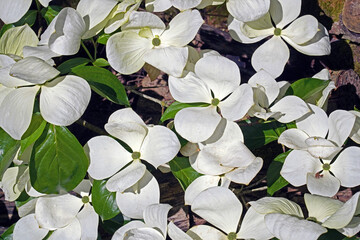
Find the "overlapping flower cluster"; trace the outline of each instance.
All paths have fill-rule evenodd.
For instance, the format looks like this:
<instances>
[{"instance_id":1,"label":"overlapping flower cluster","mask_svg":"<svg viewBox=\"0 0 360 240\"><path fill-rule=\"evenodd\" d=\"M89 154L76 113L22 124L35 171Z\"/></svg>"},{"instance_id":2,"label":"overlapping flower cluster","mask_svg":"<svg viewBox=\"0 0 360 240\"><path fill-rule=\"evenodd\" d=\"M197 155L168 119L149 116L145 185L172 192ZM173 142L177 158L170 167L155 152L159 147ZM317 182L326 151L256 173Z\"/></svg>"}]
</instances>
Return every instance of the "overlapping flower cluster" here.
<instances>
[{"instance_id":1,"label":"overlapping flower cluster","mask_svg":"<svg viewBox=\"0 0 360 240\"><path fill-rule=\"evenodd\" d=\"M360 229L358 192L346 203L329 198L335 195L341 186L350 187L360 186L360 147L343 147L348 137L360 144L360 114L356 111L336 110L328 116L325 111L327 98L334 86L326 69L313 77L330 82L314 102L306 102L297 96L287 94L288 82L274 80L281 75L290 56L288 44L300 52L312 56L326 55L331 52L327 29L311 15L300 16L301 0L227 0L226 5L229 12L229 29L232 37L237 41L248 44L267 39L252 55L251 64L257 72L247 83L241 83L240 71L236 63L213 51L199 52L187 45L193 40L203 22L199 9L212 5L222 5L226 0L145 0L146 10L157 12L173 7L181 11L166 25L155 13L138 11L141 0L81 0L76 8L63 8L38 39L35 33L26 25L7 30L0 40L0 127L16 140L20 140L30 126L35 102L38 101L40 114L46 122L59 126L68 126L80 118L90 101L91 90L87 81L75 75L62 75L54 66L53 58L63 55L75 55L79 50L83 40L103 32L111 35L106 44L106 53L110 66L121 74L132 74L141 69L145 64L169 74L169 89L176 102L192 105L181 109L174 116L174 127L148 125L130 108L120 109L112 114L105 125L108 135L91 138L84 147L89 160L88 177L69 193L47 195L36 191L31 184L28 166L33 146L28 146L26 152L15 156L12 164L2 176L1 185L7 200L15 201L24 190L32 199L17 209L21 218L15 225L13 239L96 239L99 218L91 204L91 182L104 179L106 191L116 194L116 205L126 219L134 219L116 231L112 239L175 239L270 239L274 237L281 239L316 239L328 229L335 229L347 236L354 236ZM248 185L263 167L263 159L254 155L245 144L242 130L237 123L250 117L284 123L295 122L296 126L283 132L277 141L291 150L285 160L280 174L293 186L307 185L310 194L305 193L305 202L309 213L306 219L299 205L284 198L266 197L249 203L250 207L241 220L243 205L229 188L231 183ZM192 168L200 174L185 190L185 204L191 206L192 211L214 226L202 225L191 228L185 233L166 219L171 206L160 202L160 187L149 167L167 169L171 160L180 155L187 157ZM31 1L15 1L5 0L0 11L0 19L6 23L17 22L30 7ZM176 133L187 141L181 146ZM50 1L40 1L46 7Z\"/></svg>"}]
</instances>

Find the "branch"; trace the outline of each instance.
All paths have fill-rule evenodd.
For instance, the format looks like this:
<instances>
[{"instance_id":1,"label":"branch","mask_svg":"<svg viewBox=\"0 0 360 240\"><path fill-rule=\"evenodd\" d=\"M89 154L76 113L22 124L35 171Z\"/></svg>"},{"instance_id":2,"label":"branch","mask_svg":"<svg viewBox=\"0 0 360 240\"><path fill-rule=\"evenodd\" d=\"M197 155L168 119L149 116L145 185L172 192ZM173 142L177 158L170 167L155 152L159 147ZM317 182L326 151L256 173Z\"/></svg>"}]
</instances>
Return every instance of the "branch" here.
<instances>
[{"instance_id":1,"label":"branch","mask_svg":"<svg viewBox=\"0 0 360 240\"><path fill-rule=\"evenodd\" d=\"M102 129L94 125L89 123L86 120L80 119L76 121L76 123L96 133L102 135L108 135L108 133Z\"/></svg>"}]
</instances>

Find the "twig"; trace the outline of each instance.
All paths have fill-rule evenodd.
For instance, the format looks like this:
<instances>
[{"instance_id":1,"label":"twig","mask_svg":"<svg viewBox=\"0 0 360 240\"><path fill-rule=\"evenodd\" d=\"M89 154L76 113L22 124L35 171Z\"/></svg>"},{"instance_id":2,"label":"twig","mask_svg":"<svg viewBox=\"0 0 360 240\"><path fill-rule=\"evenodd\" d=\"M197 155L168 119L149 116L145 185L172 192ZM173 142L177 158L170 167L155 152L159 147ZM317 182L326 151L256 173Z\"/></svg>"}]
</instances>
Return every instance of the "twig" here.
<instances>
[{"instance_id":1,"label":"twig","mask_svg":"<svg viewBox=\"0 0 360 240\"><path fill-rule=\"evenodd\" d=\"M244 188L244 190L255 187L256 186L262 183L262 180L263 182L266 178L266 176L265 176L253 184L250 185Z\"/></svg>"},{"instance_id":2,"label":"twig","mask_svg":"<svg viewBox=\"0 0 360 240\"><path fill-rule=\"evenodd\" d=\"M262 186L264 187L255 188L257 189L252 189L241 192L242 196L243 195L250 193L261 191L263 191L267 190L268 187L266 186Z\"/></svg>"},{"instance_id":3,"label":"twig","mask_svg":"<svg viewBox=\"0 0 360 240\"><path fill-rule=\"evenodd\" d=\"M94 59L91 55L89 51L83 42L84 41L81 41L81 45L85 51L92 62L94 62Z\"/></svg>"},{"instance_id":4,"label":"twig","mask_svg":"<svg viewBox=\"0 0 360 240\"><path fill-rule=\"evenodd\" d=\"M169 105L163 101L160 100L153 97L147 95L136 90L130 90L131 92L144 98L159 104L162 107L168 107Z\"/></svg>"},{"instance_id":5,"label":"twig","mask_svg":"<svg viewBox=\"0 0 360 240\"><path fill-rule=\"evenodd\" d=\"M86 120L80 119L75 122L80 125L81 125L86 128L98 134L103 135L108 135L108 133L102 129L92 124L87 122Z\"/></svg>"}]
</instances>

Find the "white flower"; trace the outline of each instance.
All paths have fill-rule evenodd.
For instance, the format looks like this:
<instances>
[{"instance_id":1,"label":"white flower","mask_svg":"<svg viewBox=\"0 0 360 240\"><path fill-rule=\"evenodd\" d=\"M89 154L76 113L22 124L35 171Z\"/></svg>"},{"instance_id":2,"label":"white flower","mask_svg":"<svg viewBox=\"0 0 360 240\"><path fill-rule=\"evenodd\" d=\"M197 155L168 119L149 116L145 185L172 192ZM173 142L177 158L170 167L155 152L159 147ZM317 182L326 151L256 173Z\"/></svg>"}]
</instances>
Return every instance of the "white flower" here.
<instances>
[{"instance_id":1,"label":"white flower","mask_svg":"<svg viewBox=\"0 0 360 240\"><path fill-rule=\"evenodd\" d=\"M233 192L227 188L215 186L202 191L194 200L191 206L191 210L198 215L222 231L220 231L210 226L201 225L191 228L186 234L190 236L194 239L219 239L223 240L248 239L268 239L272 237L262 220L262 216L251 209L248 210L243 219L239 230L238 227L243 209L242 205ZM185 234L180 232L174 225L169 225L168 235L174 240L188 239Z\"/></svg>"},{"instance_id":2,"label":"white flower","mask_svg":"<svg viewBox=\"0 0 360 240\"><path fill-rule=\"evenodd\" d=\"M285 65L289 58L289 50L285 42L289 44L301 53L312 56L320 56L330 54L330 44L327 30L322 24L318 23L317 19L309 14L298 18L301 8L301 0L295 0L291 1L283 0L271 0L269 12L259 19L250 22L240 21L235 18L229 25L229 29L232 36L235 40L245 43L252 43L257 42L269 36L273 36L256 50L252 56L252 65L256 71L263 69L270 73L274 77L278 77L283 71Z\"/></svg>"},{"instance_id":3,"label":"white flower","mask_svg":"<svg viewBox=\"0 0 360 240\"><path fill-rule=\"evenodd\" d=\"M169 211L172 207L168 204L153 204L146 207L143 213L144 222L140 221L132 221L123 226L116 231L113 236L111 240L116 240L131 239L131 237L135 238L139 236L143 239L154 239L165 240L167 235L167 216Z\"/></svg>"},{"instance_id":4,"label":"white flower","mask_svg":"<svg viewBox=\"0 0 360 240\"><path fill-rule=\"evenodd\" d=\"M201 176L191 183L185 192L185 204L191 204L193 199L198 193L211 186L218 186L220 179L223 186L228 186L232 181L241 184L249 184L260 170L263 164L263 160L259 157L255 157L247 147L243 144L243 136L240 128L236 123L222 119L214 133L209 139L204 142L195 144L193 143L189 143L180 151L184 155L189 156L191 166L198 172L207 175Z\"/></svg>"},{"instance_id":5,"label":"white flower","mask_svg":"<svg viewBox=\"0 0 360 240\"><path fill-rule=\"evenodd\" d=\"M0 19L6 24L14 23L18 21L24 16L31 6L32 0L2 0L1 2L0 15ZM45 7L47 7L49 3L52 0L39 0L40 4L41 4Z\"/></svg>"},{"instance_id":6,"label":"white flower","mask_svg":"<svg viewBox=\"0 0 360 240\"><path fill-rule=\"evenodd\" d=\"M204 103L210 105L206 107L191 107L180 110L176 115L174 121L176 131L183 137L191 142L196 143L202 142L208 139L214 132L222 117L230 121L235 121L244 117L253 104L253 92L251 86L247 84L240 85L240 72L238 66L233 62L225 57L213 55L209 55L196 62L195 69L195 73L190 72L183 78L177 78L170 76L169 81L169 89L174 99L183 103ZM218 113L218 108L221 114Z\"/></svg>"},{"instance_id":7,"label":"white flower","mask_svg":"<svg viewBox=\"0 0 360 240\"><path fill-rule=\"evenodd\" d=\"M118 205L122 213L127 216L133 218L141 218L144 209L148 204L158 203L159 199L159 187L156 180L141 162L141 159L147 161L156 168L168 162L174 158L180 149L180 144L175 134L168 128L161 126L147 126L137 114L130 108L126 108L113 112L104 128L113 136L119 139L125 143L131 148L132 152L129 152L114 139L107 136L100 136L90 139L86 146L90 159L90 163L88 172L91 177L98 180L110 178L105 187L112 192L117 192L116 199Z\"/></svg>"},{"instance_id":8,"label":"white flower","mask_svg":"<svg viewBox=\"0 0 360 240\"><path fill-rule=\"evenodd\" d=\"M57 77L60 72L54 68L43 60L35 57L28 57L16 62L7 56L8 65L0 68L0 84L4 85L0 87L0 91L4 93L0 99L0 126L13 138L19 140L30 124L33 111L34 103L37 94L40 90L40 111L43 118L48 122L56 125L65 126L70 125L78 119L84 112L90 100L91 92L89 84L83 79L77 76L69 75L61 77Z\"/></svg>"},{"instance_id":9,"label":"white flower","mask_svg":"<svg viewBox=\"0 0 360 240\"><path fill-rule=\"evenodd\" d=\"M306 207L308 211L308 217L304 219L303 213L299 205L284 198L266 197L249 203L251 206L249 210L256 211L258 218L262 218L262 224L265 224L269 232L279 239L294 240L312 239L315 240L322 234L327 232L327 228L336 230L349 237L354 236L360 229L360 218L354 216L358 214L359 198L359 192L354 195L345 203L335 199L315 195L307 194L304 195Z\"/></svg>"},{"instance_id":10,"label":"white flower","mask_svg":"<svg viewBox=\"0 0 360 240\"><path fill-rule=\"evenodd\" d=\"M88 25L88 29L86 33L81 37L84 39L90 38L98 34L103 28L105 33L112 33L128 21L130 15L133 11L137 10L140 4L141 4L141 0L124 0L120 2L117 0L81 0L78 4L76 9L80 14Z\"/></svg>"},{"instance_id":11,"label":"white flower","mask_svg":"<svg viewBox=\"0 0 360 240\"><path fill-rule=\"evenodd\" d=\"M355 120L355 116L348 112L343 110L337 110L330 114L329 119L323 110L311 104L311 107L314 113L301 120L296 122L298 129L290 129L283 132L279 137L278 142L290 148L294 149L286 158L284 164L280 173L288 182L295 186L300 186L306 184L308 189L311 193L330 197L336 194L340 186L350 187L354 187L360 184L360 176L357 174L360 170L360 147L349 147L342 151L342 145L349 136L354 125ZM340 152L335 160L332 159Z\"/></svg>"},{"instance_id":12,"label":"white flower","mask_svg":"<svg viewBox=\"0 0 360 240\"><path fill-rule=\"evenodd\" d=\"M28 210L26 211L31 213L21 218L15 225L13 236L14 240L27 239L33 239L35 240L44 238L50 230L54 232L51 235L50 239L97 239L97 230L99 218L91 204L90 205L91 199L89 193L91 185L89 180L83 180L74 191L81 195L81 198L68 194L52 196L43 196L32 200L33 211Z\"/></svg>"},{"instance_id":13,"label":"white flower","mask_svg":"<svg viewBox=\"0 0 360 240\"><path fill-rule=\"evenodd\" d=\"M30 49L33 51L45 51L46 47L52 51L47 50L47 54L52 54L56 56L63 55L71 55L75 54L79 51L82 37L88 29L88 27L85 22L81 15L73 8L68 7L62 9L59 13L51 22L45 32L41 35L41 39L39 43L39 47Z\"/></svg>"},{"instance_id":14,"label":"white flower","mask_svg":"<svg viewBox=\"0 0 360 240\"><path fill-rule=\"evenodd\" d=\"M180 13L174 17L167 28L160 18L151 13L145 12L133 12L130 16L129 22L122 26L122 32L117 33L110 37L107 43L106 51L109 63L114 69L123 74L130 74L138 71L145 63L145 62L171 75L180 77L187 62L188 56L188 49L184 46L188 44L195 36L203 22L200 13L196 10L189 10Z\"/></svg>"},{"instance_id":15,"label":"white flower","mask_svg":"<svg viewBox=\"0 0 360 240\"><path fill-rule=\"evenodd\" d=\"M305 102L300 98L296 96L286 96L275 102L275 100L279 98L281 86L285 83L279 83L269 74L265 70L261 70L251 77L248 82L252 86L254 93L254 97L255 105L250 109L249 114L251 116L255 116L262 119L266 120L271 117L282 123L288 123L300 118L311 111Z\"/></svg>"}]
</instances>

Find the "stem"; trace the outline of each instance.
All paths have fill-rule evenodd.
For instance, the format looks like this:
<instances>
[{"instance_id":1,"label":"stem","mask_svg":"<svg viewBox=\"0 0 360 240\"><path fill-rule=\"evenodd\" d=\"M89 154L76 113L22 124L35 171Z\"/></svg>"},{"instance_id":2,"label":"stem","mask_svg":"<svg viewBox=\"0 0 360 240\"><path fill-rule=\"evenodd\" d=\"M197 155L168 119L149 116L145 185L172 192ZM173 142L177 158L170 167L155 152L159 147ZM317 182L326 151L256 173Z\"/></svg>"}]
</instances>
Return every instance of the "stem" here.
<instances>
[{"instance_id":1,"label":"stem","mask_svg":"<svg viewBox=\"0 0 360 240\"><path fill-rule=\"evenodd\" d=\"M245 195L246 194L260 191L264 191L267 190L268 187L266 186L262 186L264 187L255 188L257 189L252 189L245 191L244 190L241 194Z\"/></svg>"},{"instance_id":2,"label":"stem","mask_svg":"<svg viewBox=\"0 0 360 240\"><path fill-rule=\"evenodd\" d=\"M92 44L93 42L94 50L94 58L97 59L97 43L93 40L95 39L91 38Z\"/></svg>"},{"instance_id":3,"label":"stem","mask_svg":"<svg viewBox=\"0 0 360 240\"><path fill-rule=\"evenodd\" d=\"M89 123L86 120L80 119L76 121L76 123L96 133L102 135L108 135L107 132L106 132L102 129L94 125Z\"/></svg>"},{"instance_id":4,"label":"stem","mask_svg":"<svg viewBox=\"0 0 360 240\"><path fill-rule=\"evenodd\" d=\"M94 62L94 59L91 55L89 51L83 42L84 41L81 41L81 45L85 51L92 62Z\"/></svg>"},{"instance_id":5,"label":"stem","mask_svg":"<svg viewBox=\"0 0 360 240\"><path fill-rule=\"evenodd\" d=\"M265 175L264 177L259 180L253 184L250 185L244 188L244 190L251 188L252 188L258 185L267 178L266 177Z\"/></svg>"},{"instance_id":6,"label":"stem","mask_svg":"<svg viewBox=\"0 0 360 240\"><path fill-rule=\"evenodd\" d=\"M144 98L152 101L159 104L162 107L168 107L169 105L163 101L160 100L155 98L142 93L138 91L132 89L131 91L130 89L131 92Z\"/></svg>"}]
</instances>

